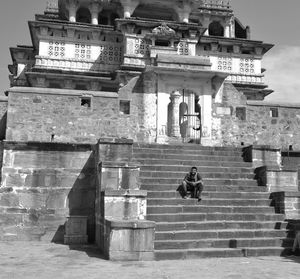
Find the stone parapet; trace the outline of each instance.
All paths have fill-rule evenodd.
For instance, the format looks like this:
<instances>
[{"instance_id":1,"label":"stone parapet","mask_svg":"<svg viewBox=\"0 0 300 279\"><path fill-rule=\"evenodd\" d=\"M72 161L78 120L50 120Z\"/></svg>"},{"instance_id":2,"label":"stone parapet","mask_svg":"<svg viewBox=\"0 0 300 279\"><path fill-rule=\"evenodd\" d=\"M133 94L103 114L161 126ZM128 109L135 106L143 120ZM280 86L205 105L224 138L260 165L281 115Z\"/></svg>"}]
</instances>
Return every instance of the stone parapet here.
<instances>
[{"instance_id":1,"label":"stone parapet","mask_svg":"<svg viewBox=\"0 0 300 279\"><path fill-rule=\"evenodd\" d=\"M278 169L281 165L281 153L280 149L269 145L250 145L252 146L245 147L243 150L243 156L245 161L248 162L252 162L253 166L255 168L268 165L271 166L278 167Z\"/></svg>"},{"instance_id":2,"label":"stone parapet","mask_svg":"<svg viewBox=\"0 0 300 279\"><path fill-rule=\"evenodd\" d=\"M289 191L298 191L298 171L294 169L283 169L285 170L280 169L276 166L262 166L264 167L260 167L255 170L256 177L259 186L266 186L268 191L268 192Z\"/></svg>"},{"instance_id":3,"label":"stone parapet","mask_svg":"<svg viewBox=\"0 0 300 279\"><path fill-rule=\"evenodd\" d=\"M300 220L300 192L293 192L283 191L281 192L275 192L271 194L271 197L273 201L273 205L275 206L276 213L281 214L285 214L286 219L291 220ZM299 221L297 227L293 227L294 231L296 229L300 229Z\"/></svg>"}]
</instances>

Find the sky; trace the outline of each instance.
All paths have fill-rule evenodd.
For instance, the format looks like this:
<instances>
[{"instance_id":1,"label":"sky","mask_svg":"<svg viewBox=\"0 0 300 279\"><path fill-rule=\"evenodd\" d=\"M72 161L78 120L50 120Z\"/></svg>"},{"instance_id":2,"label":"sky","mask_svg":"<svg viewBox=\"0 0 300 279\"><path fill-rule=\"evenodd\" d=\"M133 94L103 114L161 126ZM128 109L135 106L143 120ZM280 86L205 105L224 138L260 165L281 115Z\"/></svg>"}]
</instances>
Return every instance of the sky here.
<instances>
[{"instance_id":1,"label":"sky","mask_svg":"<svg viewBox=\"0 0 300 279\"><path fill-rule=\"evenodd\" d=\"M266 82L275 92L265 99L269 102L281 102L300 103L300 80L299 76L300 72L300 19L299 15L300 9L300 0L231 0L232 6L236 15L245 26L249 25L251 29L252 39L257 40L261 40L267 43L275 44L274 48L266 54L263 63L263 67L267 69L265 73L266 77ZM0 34L1 38L0 49L0 94L9 88L8 74L7 65L11 63L9 48L18 44L31 44L27 20L33 20L36 13L43 13L46 6L47 0L0 0Z\"/></svg>"}]
</instances>

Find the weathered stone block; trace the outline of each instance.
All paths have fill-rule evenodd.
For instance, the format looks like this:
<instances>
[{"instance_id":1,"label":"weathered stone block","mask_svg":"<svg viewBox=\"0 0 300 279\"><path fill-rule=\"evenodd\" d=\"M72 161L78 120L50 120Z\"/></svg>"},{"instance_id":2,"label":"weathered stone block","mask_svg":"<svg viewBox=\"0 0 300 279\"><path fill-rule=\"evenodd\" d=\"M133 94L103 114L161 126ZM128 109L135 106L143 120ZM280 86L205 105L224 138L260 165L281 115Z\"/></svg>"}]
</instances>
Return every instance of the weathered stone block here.
<instances>
[{"instance_id":1,"label":"weathered stone block","mask_svg":"<svg viewBox=\"0 0 300 279\"><path fill-rule=\"evenodd\" d=\"M98 143L98 153L99 155L98 162L102 161L103 162L115 162L113 163L122 162L130 162L132 158L132 154L133 142L132 140L122 139L100 139Z\"/></svg>"},{"instance_id":2,"label":"weathered stone block","mask_svg":"<svg viewBox=\"0 0 300 279\"><path fill-rule=\"evenodd\" d=\"M145 191L136 191L128 190L126 191L104 191L104 213L106 219L120 219L127 220L132 219L141 220L145 219L146 213L146 197L147 195Z\"/></svg>"},{"instance_id":3,"label":"weathered stone block","mask_svg":"<svg viewBox=\"0 0 300 279\"><path fill-rule=\"evenodd\" d=\"M5 206L16 207L20 205L20 203L18 195L15 193L0 193L0 206Z\"/></svg>"},{"instance_id":4,"label":"weathered stone block","mask_svg":"<svg viewBox=\"0 0 300 279\"><path fill-rule=\"evenodd\" d=\"M85 244L88 242L87 229L87 217L83 216L69 216L65 226L65 230L64 243L67 244Z\"/></svg>"},{"instance_id":5,"label":"weathered stone block","mask_svg":"<svg viewBox=\"0 0 300 279\"><path fill-rule=\"evenodd\" d=\"M154 260L154 241L155 223L148 221L127 221L107 220L105 223L105 230L107 242L105 243L104 252L107 258L111 260L135 260L133 261L142 260Z\"/></svg>"},{"instance_id":6,"label":"weathered stone block","mask_svg":"<svg viewBox=\"0 0 300 279\"><path fill-rule=\"evenodd\" d=\"M271 194L271 197L273 201L273 205L275 206L276 213L283 214L285 214L286 219L293 220L299 220L300 218L300 192L285 192L281 191L283 192L275 192Z\"/></svg>"}]
</instances>

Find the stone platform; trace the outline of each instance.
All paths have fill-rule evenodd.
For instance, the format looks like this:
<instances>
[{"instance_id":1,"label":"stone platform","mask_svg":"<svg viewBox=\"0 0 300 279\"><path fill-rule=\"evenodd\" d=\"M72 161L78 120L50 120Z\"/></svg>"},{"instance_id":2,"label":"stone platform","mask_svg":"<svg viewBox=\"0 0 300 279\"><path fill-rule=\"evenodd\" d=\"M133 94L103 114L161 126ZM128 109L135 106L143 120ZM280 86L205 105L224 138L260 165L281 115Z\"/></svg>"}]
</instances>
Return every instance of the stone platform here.
<instances>
[{"instance_id":1,"label":"stone platform","mask_svg":"<svg viewBox=\"0 0 300 279\"><path fill-rule=\"evenodd\" d=\"M194 279L198 278L221 279L231 279L236 278L251 279L255 278L266 279L280 279L285 278L294 279L299 278L299 271L300 257L272 257L242 258L204 259L184 261L128 262L115 262L103 260L95 248L86 246L79 250L74 247L69 249L69 246L38 242L0 242L0 265L1 273L0 278L6 279L11 278L36 279L51 279L56 278L67 279L71 278L76 279L83 278L96 279L100 278L113 279L137 279L141 278L148 279L178 279L187 278Z\"/></svg>"}]
</instances>

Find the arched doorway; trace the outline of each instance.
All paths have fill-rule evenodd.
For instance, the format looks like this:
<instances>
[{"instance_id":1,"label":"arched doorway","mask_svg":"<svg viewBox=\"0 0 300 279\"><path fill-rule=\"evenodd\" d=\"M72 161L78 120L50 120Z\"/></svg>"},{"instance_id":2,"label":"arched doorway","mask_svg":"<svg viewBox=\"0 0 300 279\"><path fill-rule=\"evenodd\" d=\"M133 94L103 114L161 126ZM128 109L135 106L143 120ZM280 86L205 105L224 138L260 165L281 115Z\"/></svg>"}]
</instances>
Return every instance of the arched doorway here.
<instances>
[{"instance_id":1,"label":"arched doorway","mask_svg":"<svg viewBox=\"0 0 300 279\"><path fill-rule=\"evenodd\" d=\"M77 22L86 23L91 23L91 14L88 8L82 7L79 9L78 10L76 16L76 20Z\"/></svg>"},{"instance_id":2,"label":"arched doorway","mask_svg":"<svg viewBox=\"0 0 300 279\"><path fill-rule=\"evenodd\" d=\"M199 104L200 98L194 91L186 89L180 89L173 92L170 97L170 102L168 106L168 136L173 138L175 134L176 135L181 138L181 142L197 143L201 143L202 124L201 126L202 118L201 105ZM176 94L177 101L174 97L174 92L176 92ZM179 130L179 133L175 132Z\"/></svg>"}]
</instances>

